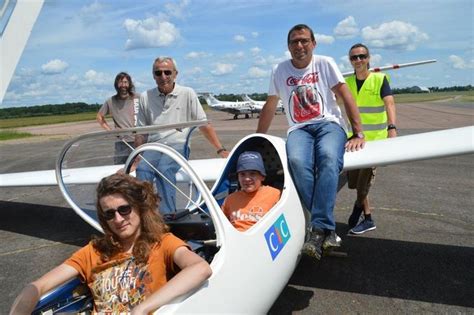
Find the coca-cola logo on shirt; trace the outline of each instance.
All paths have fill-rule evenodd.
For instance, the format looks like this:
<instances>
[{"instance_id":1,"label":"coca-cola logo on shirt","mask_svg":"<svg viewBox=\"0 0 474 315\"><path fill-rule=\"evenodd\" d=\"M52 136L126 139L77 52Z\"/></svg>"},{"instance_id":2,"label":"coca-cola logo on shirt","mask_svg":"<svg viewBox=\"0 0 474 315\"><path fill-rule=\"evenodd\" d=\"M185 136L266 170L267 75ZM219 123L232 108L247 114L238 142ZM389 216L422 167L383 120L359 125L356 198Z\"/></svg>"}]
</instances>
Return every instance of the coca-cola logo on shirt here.
<instances>
[{"instance_id":1,"label":"coca-cola logo on shirt","mask_svg":"<svg viewBox=\"0 0 474 315\"><path fill-rule=\"evenodd\" d=\"M316 86L312 85L300 85L295 87L291 94L290 99L290 113L293 120L298 123L304 122L318 117L322 114L322 101Z\"/></svg>"},{"instance_id":2,"label":"coca-cola logo on shirt","mask_svg":"<svg viewBox=\"0 0 474 315\"><path fill-rule=\"evenodd\" d=\"M319 80L319 76L317 72L313 72L315 73L310 73L305 75L303 78L295 77L292 76L288 77L286 82L288 86L306 85L309 84L316 84Z\"/></svg>"}]
</instances>

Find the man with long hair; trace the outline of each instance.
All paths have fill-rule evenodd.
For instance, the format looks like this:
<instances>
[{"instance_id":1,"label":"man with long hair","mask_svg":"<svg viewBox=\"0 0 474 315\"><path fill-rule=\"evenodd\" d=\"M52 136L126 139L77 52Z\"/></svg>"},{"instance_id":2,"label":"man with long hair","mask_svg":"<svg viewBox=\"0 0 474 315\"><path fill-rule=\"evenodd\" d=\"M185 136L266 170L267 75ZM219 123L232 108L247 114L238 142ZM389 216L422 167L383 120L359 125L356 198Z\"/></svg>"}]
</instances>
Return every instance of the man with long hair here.
<instances>
[{"instance_id":1,"label":"man with long hair","mask_svg":"<svg viewBox=\"0 0 474 315\"><path fill-rule=\"evenodd\" d=\"M111 115L114 122L115 128L131 128L136 126L136 117L138 110L139 95L135 94L135 88L131 76L125 72L121 72L116 75L114 83L114 87L116 91L115 95L107 99L97 113L96 119L102 128L106 130L112 130L106 119L106 115ZM115 143L115 147L114 164L124 164L134 145L134 138L130 137L124 137Z\"/></svg>"}]
</instances>

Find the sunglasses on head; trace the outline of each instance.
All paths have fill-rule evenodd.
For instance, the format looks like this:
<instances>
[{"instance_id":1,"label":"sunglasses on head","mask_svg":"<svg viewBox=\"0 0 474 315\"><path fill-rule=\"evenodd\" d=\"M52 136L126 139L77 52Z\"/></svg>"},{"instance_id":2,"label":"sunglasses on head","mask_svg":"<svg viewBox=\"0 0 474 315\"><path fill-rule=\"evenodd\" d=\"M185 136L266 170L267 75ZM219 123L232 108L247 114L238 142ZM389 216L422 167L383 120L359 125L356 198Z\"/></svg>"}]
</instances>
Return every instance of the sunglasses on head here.
<instances>
[{"instance_id":1,"label":"sunglasses on head","mask_svg":"<svg viewBox=\"0 0 474 315\"><path fill-rule=\"evenodd\" d=\"M107 221L115 218L115 212L118 212L121 216L125 216L130 214L132 210L132 207L129 205L123 205L121 206L120 206L116 209L108 209L103 211L103 213L104 217Z\"/></svg>"},{"instance_id":2,"label":"sunglasses on head","mask_svg":"<svg viewBox=\"0 0 474 315\"><path fill-rule=\"evenodd\" d=\"M172 74L172 70L163 70L165 71L159 70L155 70L154 72L155 76L162 76L163 72L166 76L170 76Z\"/></svg>"},{"instance_id":3,"label":"sunglasses on head","mask_svg":"<svg viewBox=\"0 0 474 315\"><path fill-rule=\"evenodd\" d=\"M354 55L350 56L350 60L353 61L357 60L358 59L363 60L367 58L369 56L366 54L357 54L359 55Z\"/></svg>"}]
</instances>

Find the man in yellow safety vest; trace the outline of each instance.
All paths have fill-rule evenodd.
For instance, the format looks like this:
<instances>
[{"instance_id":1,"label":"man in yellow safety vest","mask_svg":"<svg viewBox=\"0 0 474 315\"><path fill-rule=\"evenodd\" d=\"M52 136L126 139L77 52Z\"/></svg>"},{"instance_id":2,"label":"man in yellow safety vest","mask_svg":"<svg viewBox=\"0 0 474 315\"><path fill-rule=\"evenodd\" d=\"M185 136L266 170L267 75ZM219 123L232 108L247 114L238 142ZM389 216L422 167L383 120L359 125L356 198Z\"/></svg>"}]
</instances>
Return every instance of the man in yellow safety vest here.
<instances>
[{"instance_id":1,"label":"man in yellow safety vest","mask_svg":"<svg viewBox=\"0 0 474 315\"><path fill-rule=\"evenodd\" d=\"M374 73L369 71L370 54L367 46L360 44L354 44L349 51L349 59L355 71L350 77L346 78L346 82L355 100L359 110L366 141L370 141L394 137L397 137L395 103L389 83L386 75L382 73ZM357 190L357 198L351 215L348 221L350 232L354 234L361 234L376 228L374 221L371 216L371 212L369 204L368 193L375 177L375 168L348 171L348 188ZM360 221L362 212L365 214Z\"/></svg>"}]
</instances>

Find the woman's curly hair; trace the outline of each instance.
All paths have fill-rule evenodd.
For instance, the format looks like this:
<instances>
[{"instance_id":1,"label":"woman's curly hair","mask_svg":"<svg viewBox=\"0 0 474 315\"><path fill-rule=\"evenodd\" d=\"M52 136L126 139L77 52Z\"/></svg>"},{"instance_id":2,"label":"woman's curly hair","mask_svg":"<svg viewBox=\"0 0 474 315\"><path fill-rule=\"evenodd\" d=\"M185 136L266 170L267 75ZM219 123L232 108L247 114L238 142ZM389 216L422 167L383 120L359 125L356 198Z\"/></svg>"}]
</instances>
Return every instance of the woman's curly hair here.
<instances>
[{"instance_id":1,"label":"woman's curly hair","mask_svg":"<svg viewBox=\"0 0 474 315\"><path fill-rule=\"evenodd\" d=\"M141 181L131 176L124 174L113 174L101 180L96 190L97 194L96 208L100 224L104 231L103 237L94 237L92 241L93 247L100 253L102 261L107 261L122 250L120 241L110 228L104 216L103 210L99 201L104 197L115 194L119 194L137 211L140 218L140 224L141 232L133 247L132 254L138 263L146 263L148 259L150 251L155 244L161 242L162 235L169 230L158 211L159 202L151 184L149 182Z\"/></svg>"}]
</instances>

